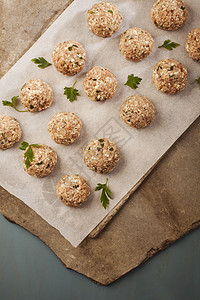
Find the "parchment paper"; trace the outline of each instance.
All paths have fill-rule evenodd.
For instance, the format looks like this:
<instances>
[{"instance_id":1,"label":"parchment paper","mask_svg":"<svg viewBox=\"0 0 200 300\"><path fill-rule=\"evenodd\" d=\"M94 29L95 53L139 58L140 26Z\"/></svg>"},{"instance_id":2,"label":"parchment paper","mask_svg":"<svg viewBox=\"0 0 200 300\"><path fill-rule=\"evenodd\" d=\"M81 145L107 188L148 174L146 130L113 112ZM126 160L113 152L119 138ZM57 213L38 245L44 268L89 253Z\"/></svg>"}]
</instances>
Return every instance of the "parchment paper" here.
<instances>
[{"instance_id":1,"label":"parchment paper","mask_svg":"<svg viewBox=\"0 0 200 300\"><path fill-rule=\"evenodd\" d=\"M195 79L199 77L199 64L190 59L184 48L185 40L189 31L199 25L198 1L188 2L189 14L189 19L186 25L176 32L168 32L157 29L152 23L150 17L150 10L154 1L113 1L119 8L124 18L123 23L119 31L110 38L103 39L92 34L88 29L86 22L86 13L95 1L88 1L75 0L33 46L0 81L0 100L9 99L14 95L18 95L23 84L30 79L39 78L50 84L54 91L54 101L52 106L43 112L35 113L18 113L10 108L0 106L0 113L10 115L18 119L23 131L22 139L31 143L38 143L50 145L58 153L58 162L54 171L48 177L40 179L29 176L22 168L22 151L18 149L19 143L9 150L0 152L1 165L0 174L0 184L11 193L22 200L39 214L50 224L56 228L75 248L138 181L199 115L200 109L200 93ZM51 54L56 44L67 39L75 40L83 44L87 52L87 62L83 71L75 76L67 77L57 72L53 66L43 70L40 69L30 61L33 57L43 56L51 62ZM87 169L82 158L82 147L95 137L101 138L106 137L112 139L119 147L121 159L115 170L108 175L99 175ZM158 60L169 57L177 59L187 67L189 72L188 84L184 91L174 96L165 95L157 91L152 82L152 69ZM82 84L86 71L94 65L98 65L109 68L118 78L119 88L114 98L104 103L94 102L85 96ZM155 105L157 113L154 123L145 129L139 130L130 128L119 118L119 107L126 97L140 92L150 98ZM155 46L151 55L139 63L127 62L119 50L120 35L129 27L140 27L149 31L155 39ZM80 138L74 144L69 146L57 145L50 137L46 129L51 116L60 111L69 111L77 113L83 122L83 127ZM78 174L84 176L91 188L91 194L87 203L79 208L69 208L63 205L56 195L55 188L58 180L65 174ZM104 183L109 177L109 186L113 194L113 198L108 209L104 210L100 202L100 193L93 190L98 182ZM64 87L72 85L75 79L81 95L76 102L70 103L63 94ZM139 88L135 91L124 85L128 77L132 73L142 78ZM172 51L156 48L169 38L182 45Z\"/></svg>"}]
</instances>

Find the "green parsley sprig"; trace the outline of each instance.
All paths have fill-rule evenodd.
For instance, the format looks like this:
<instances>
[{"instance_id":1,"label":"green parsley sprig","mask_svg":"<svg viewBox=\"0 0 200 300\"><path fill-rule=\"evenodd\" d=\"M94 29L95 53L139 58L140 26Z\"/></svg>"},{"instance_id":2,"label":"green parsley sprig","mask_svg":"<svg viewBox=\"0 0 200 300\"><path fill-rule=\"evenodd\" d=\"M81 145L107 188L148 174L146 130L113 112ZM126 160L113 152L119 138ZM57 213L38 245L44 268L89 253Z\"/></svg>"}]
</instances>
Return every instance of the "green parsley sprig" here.
<instances>
[{"instance_id":1,"label":"green parsley sprig","mask_svg":"<svg viewBox=\"0 0 200 300\"><path fill-rule=\"evenodd\" d=\"M21 88L21 92L22 90L26 85L26 84L25 82Z\"/></svg>"},{"instance_id":2,"label":"green parsley sprig","mask_svg":"<svg viewBox=\"0 0 200 300\"><path fill-rule=\"evenodd\" d=\"M19 96L13 96L11 99L11 101L3 100L2 101L3 106L9 106L15 109L16 111L21 112L27 112L27 110L21 110L17 109L17 107L15 105L16 100L20 99L19 98Z\"/></svg>"},{"instance_id":3,"label":"green parsley sprig","mask_svg":"<svg viewBox=\"0 0 200 300\"><path fill-rule=\"evenodd\" d=\"M170 51L179 46L180 46L180 44L173 42L172 43L170 39L166 40L165 40L163 44L157 48L164 48Z\"/></svg>"},{"instance_id":4,"label":"green parsley sprig","mask_svg":"<svg viewBox=\"0 0 200 300\"><path fill-rule=\"evenodd\" d=\"M104 208L106 209L109 203L109 200L112 199L111 194L111 192L107 185L108 181L108 179L106 179L106 183L104 184L102 184L98 183L95 189L95 191L103 190L102 191L100 200Z\"/></svg>"},{"instance_id":5,"label":"green parsley sprig","mask_svg":"<svg viewBox=\"0 0 200 300\"><path fill-rule=\"evenodd\" d=\"M30 164L31 161L32 163L34 156L33 152L32 147L39 147L39 145L37 144L30 144L24 141L19 144L22 145L18 148L21 150L26 150L24 154L25 164L27 169L29 168Z\"/></svg>"},{"instance_id":6,"label":"green parsley sprig","mask_svg":"<svg viewBox=\"0 0 200 300\"><path fill-rule=\"evenodd\" d=\"M37 57L39 58L34 58L30 60L36 64L38 64L38 67L42 69L43 69L51 65L53 65L47 61L47 60L42 57Z\"/></svg>"},{"instance_id":7,"label":"green parsley sprig","mask_svg":"<svg viewBox=\"0 0 200 300\"><path fill-rule=\"evenodd\" d=\"M128 75L128 79L127 82L123 85L126 85L132 88L133 89L139 88L138 87L138 86L140 83L142 79L142 78L135 76L133 75L135 74L130 74L132 75Z\"/></svg>"},{"instance_id":8,"label":"green parsley sprig","mask_svg":"<svg viewBox=\"0 0 200 300\"><path fill-rule=\"evenodd\" d=\"M74 87L76 83L76 79L72 87L65 87L64 90L64 95L66 95L70 102L72 102L77 99L77 96L80 96L79 91L76 89Z\"/></svg>"}]
</instances>

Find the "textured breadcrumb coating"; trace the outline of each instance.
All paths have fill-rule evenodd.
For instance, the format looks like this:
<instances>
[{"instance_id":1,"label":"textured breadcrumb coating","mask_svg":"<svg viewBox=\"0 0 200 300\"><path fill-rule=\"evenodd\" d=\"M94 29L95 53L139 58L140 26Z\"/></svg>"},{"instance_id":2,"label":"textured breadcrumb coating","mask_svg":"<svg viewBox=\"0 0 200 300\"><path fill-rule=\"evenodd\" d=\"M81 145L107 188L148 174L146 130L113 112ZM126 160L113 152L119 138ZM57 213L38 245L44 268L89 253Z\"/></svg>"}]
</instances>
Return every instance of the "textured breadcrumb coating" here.
<instances>
[{"instance_id":1,"label":"textured breadcrumb coating","mask_svg":"<svg viewBox=\"0 0 200 300\"><path fill-rule=\"evenodd\" d=\"M188 35L185 46L186 50L189 54L189 55L193 60L200 61L200 27L196 27L198 28L193 29Z\"/></svg>"},{"instance_id":2,"label":"textured breadcrumb coating","mask_svg":"<svg viewBox=\"0 0 200 300\"><path fill-rule=\"evenodd\" d=\"M62 42L60 43L54 48L52 56L53 63L57 70L63 74L69 76L74 75L79 72L84 68L86 56L86 52L83 46L79 43L75 41L67 40L69 41Z\"/></svg>"},{"instance_id":3,"label":"textured breadcrumb coating","mask_svg":"<svg viewBox=\"0 0 200 300\"><path fill-rule=\"evenodd\" d=\"M158 0L153 6L151 10L151 18L153 23L159 28L166 30L175 30L179 28L185 24L188 18L188 10L183 0Z\"/></svg>"},{"instance_id":4,"label":"textured breadcrumb coating","mask_svg":"<svg viewBox=\"0 0 200 300\"><path fill-rule=\"evenodd\" d=\"M146 31L140 28L131 28L124 32L121 37L120 42L120 49L121 53L125 56L126 59L133 61L140 61L145 58L152 52L154 45L154 40L148 31Z\"/></svg>"},{"instance_id":5,"label":"textured breadcrumb coating","mask_svg":"<svg viewBox=\"0 0 200 300\"><path fill-rule=\"evenodd\" d=\"M87 96L93 100L98 101L108 100L112 98L115 94L118 88L118 85L116 77L110 70L99 66L94 66L96 67L91 68L87 73L83 83L84 89Z\"/></svg>"},{"instance_id":6,"label":"textured breadcrumb coating","mask_svg":"<svg viewBox=\"0 0 200 300\"><path fill-rule=\"evenodd\" d=\"M123 19L121 14L115 5L112 4L108 2L100 2L102 3L97 3L93 5L91 9L87 11L87 21L89 29L95 34L101 37L109 37L118 30L121 25Z\"/></svg>"},{"instance_id":7,"label":"textured breadcrumb coating","mask_svg":"<svg viewBox=\"0 0 200 300\"><path fill-rule=\"evenodd\" d=\"M75 113L67 112L59 112L49 121L48 126L48 131L50 135L50 136L56 143L61 144L71 144L75 142L78 138L82 127L82 123L80 119Z\"/></svg>"},{"instance_id":8,"label":"textured breadcrumb coating","mask_svg":"<svg viewBox=\"0 0 200 300\"><path fill-rule=\"evenodd\" d=\"M152 123L155 117L155 115L156 111L154 106L150 100L146 97L138 94L137 95L131 96L127 98L121 106L120 111L120 115L123 121L131 127L139 128L143 128L147 126Z\"/></svg>"},{"instance_id":9,"label":"textured breadcrumb coating","mask_svg":"<svg viewBox=\"0 0 200 300\"><path fill-rule=\"evenodd\" d=\"M90 188L84 178L78 175L65 175L58 182L56 191L59 198L64 204L68 206L75 207L79 206L86 202L88 197L90 193Z\"/></svg>"},{"instance_id":10,"label":"textured breadcrumb coating","mask_svg":"<svg viewBox=\"0 0 200 300\"><path fill-rule=\"evenodd\" d=\"M175 60L171 59L163 59L158 62L155 66L153 70L153 83L158 90L164 93L173 94L179 92L184 89L187 83L187 69L179 62Z\"/></svg>"},{"instance_id":11,"label":"textured breadcrumb coating","mask_svg":"<svg viewBox=\"0 0 200 300\"><path fill-rule=\"evenodd\" d=\"M114 169L118 162L120 158L118 148L115 143L110 140L106 138L102 138L104 139L96 139L91 141L88 145L84 147L83 152L83 159L88 168L98 173L108 173L112 171Z\"/></svg>"},{"instance_id":12,"label":"textured breadcrumb coating","mask_svg":"<svg viewBox=\"0 0 200 300\"><path fill-rule=\"evenodd\" d=\"M33 80L29 80L22 88L20 92L20 95L22 104L27 111L34 112L44 110L50 106L53 100L53 91L51 87L46 83L43 81L39 79L35 79Z\"/></svg>"},{"instance_id":13,"label":"textured breadcrumb coating","mask_svg":"<svg viewBox=\"0 0 200 300\"><path fill-rule=\"evenodd\" d=\"M57 155L55 151L50 147L46 145L39 145L39 147L31 146L33 153L34 157L32 162L30 162L30 166L27 168L25 164L25 159L23 155L23 165L24 169L29 175L37 177L44 177L51 173L53 170L57 162ZM29 149L27 147L27 149L24 153Z\"/></svg>"},{"instance_id":14,"label":"textured breadcrumb coating","mask_svg":"<svg viewBox=\"0 0 200 300\"><path fill-rule=\"evenodd\" d=\"M0 115L0 149L5 150L11 147L17 142L20 140L22 132L19 124L17 120L14 118L10 116L2 115Z\"/></svg>"}]
</instances>

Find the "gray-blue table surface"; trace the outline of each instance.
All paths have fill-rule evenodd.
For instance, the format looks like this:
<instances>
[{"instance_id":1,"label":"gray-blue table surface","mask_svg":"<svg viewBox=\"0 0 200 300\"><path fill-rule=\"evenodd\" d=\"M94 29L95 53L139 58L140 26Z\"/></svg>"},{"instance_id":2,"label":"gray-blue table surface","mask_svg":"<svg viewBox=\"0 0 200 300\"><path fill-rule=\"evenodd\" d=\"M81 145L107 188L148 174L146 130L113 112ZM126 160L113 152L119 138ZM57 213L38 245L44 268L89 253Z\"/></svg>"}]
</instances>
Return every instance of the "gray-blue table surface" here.
<instances>
[{"instance_id":1,"label":"gray-blue table surface","mask_svg":"<svg viewBox=\"0 0 200 300\"><path fill-rule=\"evenodd\" d=\"M41 241L36 237L20 227L9 222L0 214L0 300L77 300L103 300L122 299L127 300L131 299L136 300L200 300L200 227L192 232L152 258L145 263L108 286L103 286L99 285L82 275L72 270L65 268L61 262L49 248Z\"/></svg>"},{"instance_id":2,"label":"gray-blue table surface","mask_svg":"<svg viewBox=\"0 0 200 300\"><path fill-rule=\"evenodd\" d=\"M200 227L174 244L150 259L145 263L108 286L103 286L99 285L82 275L72 270L66 269L61 262L51 250L45 244L32 234L18 226L7 221L0 213L0 300L79 300L108 300L117 299L130 300L200 300ZM22 34L24 38L24 47L28 46L27 38L29 32L31 42L38 35L45 22L55 14L55 8L58 10L63 7L64 1L58 0L52 4L51 0L35 1L29 1L31 4L29 8L27 1L1 0L0 3L4 5L4 14L1 15L2 26L1 28L7 34L0 36L3 40L7 39L9 41L4 46L7 52L4 56L9 55L9 61L12 65L13 53L16 49L10 41L22 40ZM8 62L2 59L1 63L2 71L8 71ZM19 25L8 27L6 23L10 23ZM22 30L25 23L27 23L27 31ZM15 40L11 38L11 33L15 36ZM23 13L19 13L23 8ZM37 21L33 16L37 16Z\"/></svg>"}]
</instances>

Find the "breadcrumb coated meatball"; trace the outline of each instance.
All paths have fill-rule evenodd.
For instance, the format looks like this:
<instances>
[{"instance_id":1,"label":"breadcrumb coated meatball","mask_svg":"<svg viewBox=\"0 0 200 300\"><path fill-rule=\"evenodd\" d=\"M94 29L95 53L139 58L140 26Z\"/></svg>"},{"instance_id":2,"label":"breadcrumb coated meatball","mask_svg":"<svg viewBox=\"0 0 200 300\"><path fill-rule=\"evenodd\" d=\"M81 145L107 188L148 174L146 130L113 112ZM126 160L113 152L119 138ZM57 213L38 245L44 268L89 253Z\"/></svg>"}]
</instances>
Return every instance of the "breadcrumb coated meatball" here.
<instances>
[{"instance_id":1,"label":"breadcrumb coated meatball","mask_svg":"<svg viewBox=\"0 0 200 300\"><path fill-rule=\"evenodd\" d=\"M126 59L133 61L140 61L145 58L152 52L154 45L154 40L150 34L150 33L140 28L131 28L124 32L121 37L120 44L120 50Z\"/></svg>"},{"instance_id":2,"label":"breadcrumb coated meatball","mask_svg":"<svg viewBox=\"0 0 200 300\"><path fill-rule=\"evenodd\" d=\"M83 84L85 92L90 99L97 101L110 100L115 94L118 88L118 85L116 77L110 70L99 66L94 66L96 67L91 68L87 73Z\"/></svg>"},{"instance_id":3,"label":"breadcrumb coated meatball","mask_svg":"<svg viewBox=\"0 0 200 300\"><path fill-rule=\"evenodd\" d=\"M84 147L83 152L83 159L88 168L98 173L108 173L112 171L114 169L120 158L118 148L115 143L110 140L106 138L102 138L104 139L96 139L91 141L88 145Z\"/></svg>"},{"instance_id":4,"label":"breadcrumb coated meatball","mask_svg":"<svg viewBox=\"0 0 200 300\"><path fill-rule=\"evenodd\" d=\"M66 175L60 179L57 185L57 187L56 191L59 198L64 204L68 206L75 207L79 206L86 202L88 197L90 193L90 188L84 178L78 175Z\"/></svg>"},{"instance_id":5,"label":"breadcrumb coated meatball","mask_svg":"<svg viewBox=\"0 0 200 300\"><path fill-rule=\"evenodd\" d=\"M166 30L176 30L185 24L188 18L188 10L183 0L158 0L153 6L151 10L151 18L153 23L159 28Z\"/></svg>"},{"instance_id":6,"label":"breadcrumb coated meatball","mask_svg":"<svg viewBox=\"0 0 200 300\"><path fill-rule=\"evenodd\" d=\"M17 142L20 140L22 132L19 124L17 120L14 118L10 116L2 115L0 115L0 149L5 150L11 147Z\"/></svg>"},{"instance_id":7,"label":"breadcrumb coated meatball","mask_svg":"<svg viewBox=\"0 0 200 300\"><path fill-rule=\"evenodd\" d=\"M22 104L27 111L34 112L44 110L50 106L53 100L53 91L51 87L48 84L41 80L37 79L33 80L29 80L22 88L20 92L20 95Z\"/></svg>"},{"instance_id":8,"label":"breadcrumb coated meatball","mask_svg":"<svg viewBox=\"0 0 200 300\"><path fill-rule=\"evenodd\" d=\"M171 59L163 59L158 62L155 66L153 70L153 83L158 90L164 93L173 94L179 92L184 89L187 83L187 69L179 62L175 60Z\"/></svg>"},{"instance_id":9,"label":"breadcrumb coated meatball","mask_svg":"<svg viewBox=\"0 0 200 300\"><path fill-rule=\"evenodd\" d=\"M102 3L97 3L93 5L91 9L87 11L87 22L90 30L95 34L101 37L109 37L118 30L122 22L122 16L116 6L108 2L100 2Z\"/></svg>"},{"instance_id":10,"label":"breadcrumb coated meatball","mask_svg":"<svg viewBox=\"0 0 200 300\"><path fill-rule=\"evenodd\" d=\"M128 97L121 106L120 111L120 115L123 121L131 127L139 128L143 128L149 125L154 120L155 116L155 108L151 101L146 97L138 94L137 95Z\"/></svg>"},{"instance_id":11,"label":"breadcrumb coated meatball","mask_svg":"<svg viewBox=\"0 0 200 300\"><path fill-rule=\"evenodd\" d=\"M58 71L65 75L69 76L74 75L79 72L84 68L86 56L86 52L83 46L79 43L75 41L71 41L70 40L60 43L54 48L52 56L53 62L54 65L57 70Z\"/></svg>"},{"instance_id":12,"label":"breadcrumb coated meatball","mask_svg":"<svg viewBox=\"0 0 200 300\"><path fill-rule=\"evenodd\" d=\"M25 161L26 158L23 155L23 165L24 169L29 175L37 177L44 177L50 174L53 170L57 162L57 155L55 151L50 147L46 145L39 145L38 147L34 146L30 146L33 152L33 159L34 160L30 161L30 166L28 167L26 166ZM26 151L29 151L29 148L27 148L24 153L25 155Z\"/></svg>"},{"instance_id":13,"label":"breadcrumb coated meatball","mask_svg":"<svg viewBox=\"0 0 200 300\"><path fill-rule=\"evenodd\" d=\"M52 118L48 124L48 131L50 135L50 136L56 143L61 144L71 144L75 142L78 138L82 127L82 123L80 119L75 113L67 112L59 112Z\"/></svg>"},{"instance_id":14,"label":"breadcrumb coated meatball","mask_svg":"<svg viewBox=\"0 0 200 300\"><path fill-rule=\"evenodd\" d=\"M188 35L185 46L186 50L189 54L189 55L193 60L200 61L200 27L193 29Z\"/></svg>"}]
</instances>

